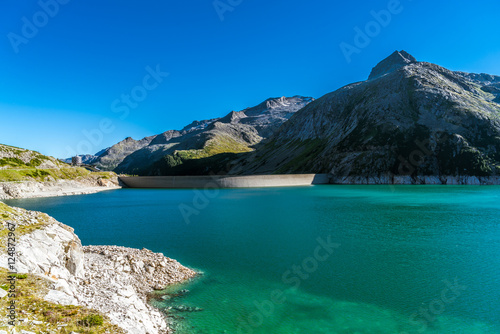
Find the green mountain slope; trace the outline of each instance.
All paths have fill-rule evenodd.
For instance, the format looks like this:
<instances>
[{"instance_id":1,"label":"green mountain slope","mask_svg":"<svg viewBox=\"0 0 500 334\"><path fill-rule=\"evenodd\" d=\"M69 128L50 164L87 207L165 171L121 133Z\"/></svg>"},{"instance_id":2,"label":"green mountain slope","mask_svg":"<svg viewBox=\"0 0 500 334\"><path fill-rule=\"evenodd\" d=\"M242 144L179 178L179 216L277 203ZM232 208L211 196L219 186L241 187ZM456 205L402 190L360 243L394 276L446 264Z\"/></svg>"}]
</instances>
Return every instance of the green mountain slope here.
<instances>
[{"instance_id":1,"label":"green mountain slope","mask_svg":"<svg viewBox=\"0 0 500 334\"><path fill-rule=\"evenodd\" d=\"M105 172L93 173L84 168L78 167L73 167L52 157L43 155L38 152L16 147L0 144L0 182L27 181L53 181L62 179L67 180L72 180L85 179L90 177L95 178L110 178L116 175L112 172Z\"/></svg>"}]
</instances>

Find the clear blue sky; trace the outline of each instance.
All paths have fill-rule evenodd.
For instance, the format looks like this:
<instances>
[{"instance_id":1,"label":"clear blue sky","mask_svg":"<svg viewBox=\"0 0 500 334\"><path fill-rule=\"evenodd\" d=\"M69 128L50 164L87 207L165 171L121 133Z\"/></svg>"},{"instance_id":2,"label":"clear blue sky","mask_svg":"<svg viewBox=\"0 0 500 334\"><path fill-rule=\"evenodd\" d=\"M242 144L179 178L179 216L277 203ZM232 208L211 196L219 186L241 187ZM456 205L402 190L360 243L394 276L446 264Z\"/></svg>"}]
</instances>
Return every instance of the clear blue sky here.
<instances>
[{"instance_id":1,"label":"clear blue sky","mask_svg":"<svg viewBox=\"0 0 500 334\"><path fill-rule=\"evenodd\" d=\"M39 12L43 9L38 1L3 0L0 6L0 142L36 150L58 157L66 157L71 149L83 153L94 153L129 136L137 139L171 129L180 129L193 120L213 118L257 104L269 97L304 95L317 98L346 84L366 79L372 67L395 50L406 50L418 59L436 63L451 69L500 75L500 4L498 0L456 1L401 0L399 7L387 0L334 1L330 0L297 1L293 0L219 0L219 14L212 0L173 1L169 0L105 0L62 0L57 11L52 0L42 0L50 15ZM348 63L340 48L342 42L354 45L355 27L365 30L367 24L373 29L371 41L361 46ZM396 14L377 31L371 11L387 10L390 6ZM146 84L150 90L145 90L143 80L148 73L147 65L154 71L159 63L160 71L170 73L158 85L152 77L147 77ZM129 101L129 106L120 101L122 94L129 94L134 89L139 102ZM84 130L91 132L94 143L85 138ZM102 124L105 133L98 129L103 118L108 124Z\"/></svg>"}]
</instances>

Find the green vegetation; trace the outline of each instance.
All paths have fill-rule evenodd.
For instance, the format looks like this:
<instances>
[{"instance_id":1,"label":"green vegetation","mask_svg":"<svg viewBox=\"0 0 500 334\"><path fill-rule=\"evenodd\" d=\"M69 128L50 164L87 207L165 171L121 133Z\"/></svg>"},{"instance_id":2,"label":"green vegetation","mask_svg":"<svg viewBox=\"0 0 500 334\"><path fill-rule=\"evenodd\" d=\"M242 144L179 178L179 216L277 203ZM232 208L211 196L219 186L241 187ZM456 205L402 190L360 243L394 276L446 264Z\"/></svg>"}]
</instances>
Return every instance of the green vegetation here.
<instances>
[{"instance_id":1,"label":"green vegetation","mask_svg":"<svg viewBox=\"0 0 500 334\"><path fill-rule=\"evenodd\" d=\"M63 179L70 180L77 179L91 175L102 178L110 178L113 173L105 172L100 172L92 173L84 168L74 168L54 158L43 155L37 152L0 144L0 182L12 182L32 180L41 182L46 181L50 181ZM42 166L47 168L38 168Z\"/></svg>"},{"instance_id":2,"label":"green vegetation","mask_svg":"<svg viewBox=\"0 0 500 334\"><path fill-rule=\"evenodd\" d=\"M98 314L91 314L81 319L83 320L79 321L80 324L86 327L90 327L99 326L103 325L104 321L104 317Z\"/></svg>"},{"instance_id":3,"label":"green vegetation","mask_svg":"<svg viewBox=\"0 0 500 334\"><path fill-rule=\"evenodd\" d=\"M105 316L94 310L79 306L65 305L57 304L43 300L43 296L48 292L49 282L43 278L31 274L27 274L25 279L16 281L16 308L18 311L18 317L31 320L41 321L43 324L34 324L30 321L17 324L16 328L18 331L23 330L39 333L52 333L67 334L71 332L76 332L82 334L100 334L109 333L124 334L125 332L117 326L110 323L109 319ZM5 319L7 315L9 299L7 297L0 300L0 317ZM7 285L6 280L8 276L8 272L4 269L0 269L0 276L3 284L2 288ZM0 326L1 330L8 330L8 326Z\"/></svg>"},{"instance_id":4,"label":"green vegetation","mask_svg":"<svg viewBox=\"0 0 500 334\"><path fill-rule=\"evenodd\" d=\"M38 152L28 150L6 145L0 144L0 167L15 168L34 168L39 166L44 163L55 168L60 167L66 166L68 165L54 158L43 155Z\"/></svg>"},{"instance_id":5,"label":"green vegetation","mask_svg":"<svg viewBox=\"0 0 500 334\"><path fill-rule=\"evenodd\" d=\"M222 135L209 139L203 149L175 151L174 153L165 156L155 163L149 168L139 173L145 175L207 175L212 173L216 174L223 173L227 173L229 169L228 165L239 154L251 152L251 148L229 136Z\"/></svg>"},{"instance_id":6,"label":"green vegetation","mask_svg":"<svg viewBox=\"0 0 500 334\"><path fill-rule=\"evenodd\" d=\"M203 149L194 150L189 150L177 151L171 155L173 159L169 160L175 165L182 163L188 160L208 158L219 154L228 153L240 153L249 152L253 150L242 143L237 141L229 136L221 135L208 140Z\"/></svg>"},{"instance_id":7,"label":"green vegetation","mask_svg":"<svg viewBox=\"0 0 500 334\"><path fill-rule=\"evenodd\" d=\"M29 276L26 274L10 274L9 277L13 277L17 279L25 279Z\"/></svg>"},{"instance_id":8,"label":"green vegetation","mask_svg":"<svg viewBox=\"0 0 500 334\"><path fill-rule=\"evenodd\" d=\"M16 158L0 158L0 167L22 168L38 167L39 166L43 163L43 160L38 158L31 159L30 161L26 163L21 160L22 159Z\"/></svg>"},{"instance_id":9,"label":"green vegetation","mask_svg":"<svg viewBox=\"0 0 500 334\"><path fill-rule=\"evenodd\" d=\"M253 151L248 146L228 136L218 136L208 141L204 149L210 156L223 153L240 153Z\"/></svg>"},{"instance_id":10,"label":"green vegetation","mask_svg":"<svg viewBox=\"0 0 500 334\"><path fill-rule=\"evenodd\" d=\"M108 179L115 174L112 172L91 172L84 168L80 167L72 168L74 167L66 167L68 168L52 169L39 169L35 168L15 169L4 169L0 170L0 182L24 181L31 180L43 182L49 180L58 180L62 179L67 180L71 180L93 176Z\"/></svg>"},{"instance_id":11,"label":"green vegetation","mask_svg":"<svg viewBox=\"0 0 500 334\"><path fill-rule=\"evenodd\" d=\"M17 167L19 166L26 167L26 165L23 161L18 158L1 158L0 161L0 166L2 167L6 166Z\"/></svg>"}]
</instances>

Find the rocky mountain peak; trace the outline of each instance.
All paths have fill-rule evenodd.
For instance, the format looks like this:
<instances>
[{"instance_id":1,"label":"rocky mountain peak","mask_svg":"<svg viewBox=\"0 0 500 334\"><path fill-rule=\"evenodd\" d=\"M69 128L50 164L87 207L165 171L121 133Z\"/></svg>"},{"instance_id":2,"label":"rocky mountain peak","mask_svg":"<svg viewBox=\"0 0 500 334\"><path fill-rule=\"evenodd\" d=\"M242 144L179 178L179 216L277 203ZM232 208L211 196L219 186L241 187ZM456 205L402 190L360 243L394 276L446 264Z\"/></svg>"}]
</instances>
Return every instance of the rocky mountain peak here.
<instances>
[{"instance_id":1,"label":"rocky mountain peak","mask_svg":"<svg viewBox=\"0 0 500 334\"><path fill-rule=\"evenodd\" d=\"M285 96L284 96L280 98L267 100L266 105L268 109L271 109L282 106L287 106L291 104Z\"/></svg>"},{"instance_id":2,"label":"rocky mountain peak","mask_svg":"<svg viewBox=\"0 0 500 334\"><path fill-rule=\"evenodd\" d=\"M235 111L231 111L229 114L219 120L219 122L226 123L233 123L237 122L241 119L247 117L247 116L244 112L244 111L237 112Z\"/></svg>"},{"instance_id":3,"label":"rocky mountain peak","mask_svg":"<svg viewBox=\"0 0 500 334\"><path fill-rule=\"evenodd\" d=\"M297 111L315 99L311 97L306 97L295 95L297 96L290 97L270 98L266 100L260 104L254 107L243 110L247 116L259 116L259 115L271 113L271 114L283 112L284 113L292 113Z\"/></svg>"},{"instance_id":4,"label":"rocky mountain peak","mask_svg":"<svg viewBox=\"0 0 500 334\"><path fill-rule=\"evenodd\" d=\"M377 78L383 75L387 74L407 65L418 62L415 57L414 57L405 51L404 50L400 51L396 51L376 65L372 70L370 75L369 80Z\"/></svg>"}]
</instances>

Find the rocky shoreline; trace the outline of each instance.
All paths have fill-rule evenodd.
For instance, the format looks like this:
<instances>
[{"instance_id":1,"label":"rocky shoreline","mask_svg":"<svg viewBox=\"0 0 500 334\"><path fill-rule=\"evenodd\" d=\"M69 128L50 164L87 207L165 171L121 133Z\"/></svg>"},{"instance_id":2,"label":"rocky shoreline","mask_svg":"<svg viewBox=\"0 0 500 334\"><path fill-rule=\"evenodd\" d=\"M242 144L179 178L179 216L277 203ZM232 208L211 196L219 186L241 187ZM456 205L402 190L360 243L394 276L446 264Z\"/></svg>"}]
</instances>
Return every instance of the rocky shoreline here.
<instances>
[{"instance_id":1,"label":"rocky shoreline","mask_svg":"<svg viewBox=\"0 0 500 334\"><path fill-rule=\"evenodd\" d=\"M108 179L100 178L93 178L91 177L74 180L55 180L43 182L32 181L10 182L0 182L0 200L5 199L53 197L75 195L90 194L102 191L122 188L117 177Z\"/></svg>"},{"instance_id":2,"label":"rocky shoreline","mask_svg":"<svg viewBox=\"0 0 500 334\"><path fill-rule=\"evenodd\" d=\"M369 177L365 176L336 176L330 175L330 184L357 185L500 185L500 176L418 176L406 176L386 174L388 175L374 176Z\"/></svg>"},{"instance_id":3,"label":"rocky shoreline","mask_svg":"<svg viewBox=\"0 0 500 334\"><path fill-rule=\"evenodd\" d=\"M80 304L99 311L110 317L111 321L124 329L129 333L171 333L164 316L160 311L148 304L147 299L149 294L154 290L160 290L169 285L186 281L196 276L194 271L167 257L160 253L155 253L146 249L141 250L114 246L84 246L84 278L78 280L74 286L75 297Z\"/></svg>"},{"instance_id":4,"label":"rocky shoreline","mask_svg":"<svg viewBox=\"0 0 500 334\"><path fill-rule=\"evenodd\" d=\"M83 246L72 228L43 213L16 208L0 203L2 210L2 229L6 228L8 221L17 225L17 272L35 274L49 281L49 289L43 298L47 301L63 305L80 305L100 312L108 317L113 324L117 325L127 333L140 334L159 334L172 333L163 314L158 310L148 304L148 295L155 289L161 289L171 284L183 282L197 276L196 272L161 254L145 249L141 250L114 246ZM3 251L0 257L0 267L7 268L7 254ZM25 320L30 323L44 323L34 318Z\"/></svg>"}]
</instances>

